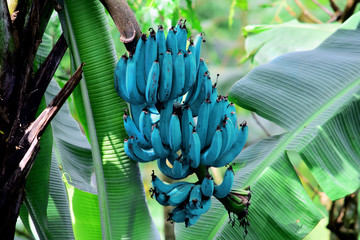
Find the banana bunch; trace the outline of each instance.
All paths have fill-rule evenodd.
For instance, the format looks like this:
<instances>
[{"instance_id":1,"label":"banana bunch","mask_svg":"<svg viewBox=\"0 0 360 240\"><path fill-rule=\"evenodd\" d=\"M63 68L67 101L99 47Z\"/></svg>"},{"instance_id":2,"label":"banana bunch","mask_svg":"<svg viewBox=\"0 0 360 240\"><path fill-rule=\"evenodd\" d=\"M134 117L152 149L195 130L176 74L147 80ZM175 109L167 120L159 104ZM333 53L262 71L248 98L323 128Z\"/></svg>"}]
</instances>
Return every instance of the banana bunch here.
<instances>
[{"instance_id":1,"label":"banana bunch","mask_svg":"<svg viewBox=\"0 0 360 240\"><path fill-rule=\"evenodd\" d=\"M139 105L143 103L150 105L166 102L172 100L182 101L182 96L189 91L201 75L197 74L200 63L200 57L201 43L205 40L202 33L195 38L195 43L190 40L189 48L186 48L188 31L185 22L180 19L176 27L170 28L165 38L164 28L160 25L157 32L152 28L149 29L150 33L148 38L146 34L142 34L134 51L130 52L129 57L123 55L118 62L115 69L115 87L118 95L130 104Z\"/></svg>"},{"instance_id":2,"label":"banana bunch","mask_svg":"<svg viewBox=\"0 0 360 240\"><path fill-rule=\"evenodd\" d=\"M152 182L153 188L150 190L153 196L161 205L168 206L170 205L175 207L169 215L167 219L177 223L185 222L186 227L194 225L199 218L201 214L203 214L209 210L211 206L211 196L215 196L217 198L224 198L230 193L234 178L232 167L229 167L226 171L222 184L217 185L215 184L211 175L207 175L202 181L201 183L195 184L187 182L176 182L171 184L167 184L160 180L153 172L152 175Z\"/></svg>"},{"instance_id":3,"label":"banana bunch","mask_svg":"<svg viewBox=\"0 0 360 240\"><path fill-rule=\"evenodd\" d=\"M234 104L229 102L227 96L217 95L217 81L213 85L205 60L200 57L201 45L205 41L203 33L197 35L194 41L190 37L187 45L187 29L185 23L180 19L176 27L170 28L166 37L162 25L156 33L152 27L148 38L144 33L137 44L136 49L128 55L123 55L117 63L114 74L115 88L119 96L129 103L130 113L126 109L123 117L125 129L129 137L124 142L124 150L131 159L138 162L148 162L157 160L159 170L169 178L177 180L183 179L194 173L199 174L202 170L206 170L205 177L200 177L198 183L190 183L185 181L168 184L161 181L153 172L152 177L152 196L161 204L165 206L170 205L175 207L169 216L169 220L176 222L184 222L187 227L195 224L201 215L210 209L212 195L220 200L228 199L235 209L229 210L233 213L237 208L244 209L237 200L242 199L231 192L234 179L234 175L231 165L226 171L222 183L217 185L208 171L209 167L222 167L230 164L244 147L248 134L248 127L246 122L238 123ZM237 214L244 210L239 210Z\"/></svg>"}]
</instances>

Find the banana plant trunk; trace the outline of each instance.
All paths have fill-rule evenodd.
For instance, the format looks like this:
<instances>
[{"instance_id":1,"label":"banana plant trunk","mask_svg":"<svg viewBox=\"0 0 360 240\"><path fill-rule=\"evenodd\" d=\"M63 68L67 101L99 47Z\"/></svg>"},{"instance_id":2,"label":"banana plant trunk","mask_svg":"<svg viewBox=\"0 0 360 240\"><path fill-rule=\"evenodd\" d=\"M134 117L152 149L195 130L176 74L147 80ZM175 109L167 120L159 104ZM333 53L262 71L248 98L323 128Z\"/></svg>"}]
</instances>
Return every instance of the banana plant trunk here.
<instances>
[{"instance_id":1,"label":"banana plant trunk","mask_svg":"<svg viewBox=\"0 0 360 240\"><path fill-rule=\"evenodd\" d=\"M35 115L45 91L59 64L67 48L66 41L62 35L48 57L35 74L33 70L34 59L49 19L53 11L53 2L49 0L21 1L12 1L0 0L0 47L0 94L0 165L1 169L0 176L0 233L3 239L13 239L20 207L25 197L24 190L27 177L39 150L39 141L45 129L72 91L81 78L81 70L74 74L71 83L67 85L42 114L35 120Z\"/></svg>"}]
</instances>

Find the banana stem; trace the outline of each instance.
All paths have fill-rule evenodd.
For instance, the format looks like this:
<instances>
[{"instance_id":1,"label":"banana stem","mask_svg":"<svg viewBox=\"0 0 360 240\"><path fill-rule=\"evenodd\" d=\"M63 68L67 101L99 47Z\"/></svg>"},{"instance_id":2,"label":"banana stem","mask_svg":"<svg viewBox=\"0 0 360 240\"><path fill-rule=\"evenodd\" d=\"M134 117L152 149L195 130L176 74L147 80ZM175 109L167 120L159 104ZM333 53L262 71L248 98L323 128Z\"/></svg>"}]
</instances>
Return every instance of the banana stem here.
<instances>
[{"instance_id":1,"label":"banana stem","mask_svg":"<svg viewBox=\"0 0 360 240\"><path fill-rule=\"evenodd\" d=\"M195 173L197 176L200 183L202 182L202 181L205 177L205 176L209 174L208 168L202 165L199 166L199 167L195 169Z\"/></svg>"}]
</instances>

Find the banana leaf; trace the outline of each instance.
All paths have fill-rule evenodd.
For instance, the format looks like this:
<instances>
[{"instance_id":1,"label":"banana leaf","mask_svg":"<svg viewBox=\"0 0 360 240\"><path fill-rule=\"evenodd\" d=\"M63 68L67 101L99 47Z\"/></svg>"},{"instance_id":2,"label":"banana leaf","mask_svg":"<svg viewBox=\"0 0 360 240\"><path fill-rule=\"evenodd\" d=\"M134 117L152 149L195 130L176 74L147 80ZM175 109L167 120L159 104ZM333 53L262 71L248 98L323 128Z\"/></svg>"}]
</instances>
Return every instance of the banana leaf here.
<instances>
[{"instance_id":1,"label":"banana leaf","mask_svg":"<svg viewBox=\"0 0 360 240\"><path fill-rule=\"evenodd\" d=\"M360 14L356 14L318 47L313 50L282 55L269 63L256 68L233 86L230 92L230 99L240 106L253 111L287 130L284 134L267 138L245 149L236 159L236 172L234 188L240 188L250 184L252 191L252 195L248 218L250 222L246 239L301 239L314 228L322 216L308 197L287 155L287 150L297 151L310 169L323 190L333 201L353 192L360 187L359 123L360 91L360 31L359 27ZM215 200L211 210L201 218L197 224L189 230L180 225L175 227L177 236L182 239L240 239L244 234L244 229L228 224L226 211Z\"/></svg>"},{"instance_id":2,"label":"banana leaf","mask_svg":"<svg viewBox=\"0 0 360 240\"><path fill-rule=\"evenodd\" d=\"M122 238L139 239L159 238L159 234L150 216L145 197L144 189L138 164L128 158L123 149L123 142L127 135L124 128L122 116L127 104L117 94L114 87L114 69L117 61L116 54L107 23L104 9L99 1L64 1L64 11L62 19L62 27L67 32L68 42L75 65L79 66L83 61L85 63L83 77L80 87L74 94L74 98L80 120L83 125L91 144L96 176L103 232L103 238L118 239Z\"/></svg>"},{"instance_id":3,"label":"banana leaf","mask_svg":"<svg viewBox=\"0 0 360 240\"><path fill-rule=\"evenodd\" d=\"M317 24L301 23L296 20L293 20L282 24L268 25L250 25L243 28L243 35L246 37L245 42L246 58L251 59L253 66L258 66L268 62L277 57L288 52L308 50L315 48L341 26L339 23L323 24Z\"/></svg>"}]
</instances>

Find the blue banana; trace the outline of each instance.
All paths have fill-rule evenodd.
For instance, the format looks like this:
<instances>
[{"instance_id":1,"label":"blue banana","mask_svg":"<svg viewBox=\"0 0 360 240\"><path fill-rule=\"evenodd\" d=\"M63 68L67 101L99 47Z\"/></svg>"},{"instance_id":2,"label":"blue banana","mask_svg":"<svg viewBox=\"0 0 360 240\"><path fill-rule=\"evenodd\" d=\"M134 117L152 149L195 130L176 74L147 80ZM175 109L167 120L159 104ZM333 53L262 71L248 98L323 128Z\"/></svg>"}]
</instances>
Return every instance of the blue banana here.
<instances>
[{"instance_id":1,"label":"blue banana","mask_svg":"<svg viewBox=\"0 0 360 240\"><path fill-rule=\"evenodd\" d=\"M117 64L115 68L114 74L114 78L115 88L117 93L121 98L127 102L131 102L131 101L128 96L126 88L126 75L127 59L128 59L126 54L122 55Z\"/></svg>"},{"instance_id":2,"label":"blue banana","mask_svg":"<svg viewBox=\"0 0 360 240\"><path fill-rule=\"evenodd\" d=\"M237 120L236 109L234 103L231 102L230 104L226 106L226 113L227 117L229 117L234 125L234 126L237 130Z\"/></svg>"},{"instance_id":3,"label":"blue banana","mask_svg":"<svg viewBox=\"0 0 360 240\"><path fill-rule=\"evenodd\" d=\"M231 147L235 140L236 134L234 126L231 120L227 116L222 123L221 125L222 133L222 145L221 150L219 156L228 151L229 148Z\"/></svg>"},{"instance_id":4,"label":"blue banana","mask_svg":"<svg viewBox=\"0 0 360 240\"><path fill-rule=\"evenodd\" d=\"M179 21L176 30L176 35L177 45L180 52L181 49L184 53L186 51L187 37L188 32L187 30L186 23L186 19L184 22L179 24Z\"/></svg>"},{"instance_id":5,"label":"blue banana","mask_svg":"<svg viewBox=\"0 0 360 240\"><path fill-rule=\"evenodd\" d=\"M194 184L190 183L185 183L187 184L183 184L176 187L167 194L169 197L169 198L168 202L173 206L177 206L187 200L190 194L190 192Z\"/></svg>"},{"instance_id":6,"label":"blue banana","mask_svg":"<svg viewBox=\"0 0 360 240\"><path fill-rule=\"evenodd\" d=\"M212 139L212 141L210 147L204 151L201 155L201 164L205 166L211 166L218 157L220 153L222 145L222 135L220 126L219 125Z\"/></svg>"},{"instance_id":7,"label":"blue banana","mask_svg":"<svg viewBox=\"0 0 360 240\"><path fill-rule=\"evenodd\" d=\"M202 199L201 185L199 184L193 187L190 193L189 200L189 207L192 208L199 208L201 203Z\"/></svg>"},{"instance_id":8,"label":"blue banana","mask_svg":"<svg viewBox=\"0 0 360 240\"><path fill-rule=\"evenodd\" d=\"M155 192L154 192L153 196L154 194L156 201L160 204L164 206L168 206L171 204L168 202L169 196L165 195L167 194Z\"/></svg>"},{"instance_id":9,"label":"blue banana","mask_svg":"<svg viewBox=\"0 0 360 240\"><path fill-rule=\"evenodd\" d=\"M151 144L144 138L142 134L136 126L134 122L130 116L128 114L126 109L123 116L124 124L124 126L128 136L136 136L137 140L138 138L139 144L140 146L146 149L151 148Z\"/></svg>"},{"instance_id":10,"label":"blue banana","mask_svg":"<svg viewBox=\"0 0 360 240\"><path fill-rule=\"evenodd\" d=\"M158 93L158 97L160 102L164 102L168 100L170 96L172 85L173 69L172 62L172 54L170 51L166 51L161 68L160 80Z\"/></svg>"},{"instance_id":11,"label":"blue banana","mask_svg":"<svg viewBox=\"0 0 360 240\"><path fill-rule=\"evenodd\" d=\"M197 132L196 133L195 127L194 127L190 135L189 153L190 161L190 166L195 169L200 165L201 142Z\"/></svg>"},{"instance_id":12,"label":"blue banana","mask_svg":"<svg viewBox=\"0 0 360 240\"><path fill-rule=\"evenodd\" d=\"M178 52L178 49L176 37L176 32L174 28L175 27L171 27L168 32L166 39L166 48L169 52L169 50L173 53L172 58L173 62L175 61L175 57L177 52Z\"/></svg>"},{"instance_id":13,"label":"blue banana","mask_svg":"<svg viewBox=\"0 0 360 240\"><path fill-rule=\"evenodd\" d=\"M182 172L181 175L174 175L171 168L166 164L166 158L160 158L157 162L159 170L166 176L173 179L181 179L185 178L191 174L193 173L189 167L188 165L183 166ZM168 162L175 162L175 158L170 154L169 158L173 158L168 160L170 161Z\"/></svg>"},{"instance_id":14,"label":"blue banana","mask_svg":"<svg viewBox=\"0 0 360 240\"><path fill-rule=\"evenodd\" d=\"M170 147L172 150L172 151L176 152L180 149L182 137L181 139L181 130L179 117L177 113L173 113L175 114L172 114L169 127L169 137Z\"/></svg>"},{"instance_id":15,"label":"blue banana","mask_svg":"<svg viewBox=\"0 0 360 240\"><path fill-rule=\"evenodd\" d=\"M148 142L151 142L151 136L152 124L151 115L148 109L148 107L145 107L140 115L139 122L140 126L140 130L144 137Z\"/></svg>"},{"instance_id":16,"label":"blue banana","mask_svg":"<svg viewBox=\"0 0 360 240\"><path fill-rule=\"evenodd\" d=\"M177 223L184 222L187 215L187 211L184 207L180 206L178 206L171 211L173 212L170 212L167 221L172 220L174 222L179 222Z\"/></svg>"},{"instance_id":17,"label":"blue banana","mask_svg":"<svg viewBox=\"0 0 360 240\"><path fill-rule=\"evenodd\" d=\"M208 122L210 114L210 110L211 102L207 100L205 100L201 105L199 111L198 120L197 118L196 132L198 133L201 145L201 150L203 150L206 142L206 137L208 125Z\"/></svg>"},{"instance_id":18,"label":"blue banana","mask_svg":"<svg viewBox=\"0 0 360 240\"><path fill-rule=\"evenodd\" d=\"M170 141L168 137L169 130L169 126L173 110L173 101L171 100L164 103L163 104L160 111L160 126L159 126L161 138L163 144L170 145Z\"/></svg>"},{"instance_id":19,"label":"blue banana","mask_svg":"<svg viewBox=\"0 0 360 240\"><path fill-rule=\"evenodd\" d=\"M166 47L166 40L163 26L161 25L159 25L158 30L156 34L156 39L158 52L158 56L157 56L159 60L160 64L160 68L161 68L163 61L164 55L165 57Z\"/></svg>"},{"instance_id":20,"label":"blue banana","mask_svg":"<svg viewBox=\"0 0 360 240\"><path fill-rule=\"evenodd\" d=\"M193 86L196 81L197 72L196 69L196 64L194 54L190 51L189 51L185 54L184 58L185 66L185 76L184 91L181 93L184 94L189 91L191 91L187 94L191 95L193 90L192 86Z\"/></svg>"},{"instance_id":21,"label":"blue banana","mask_svg":"<svg viewBox=\"0 0 360 240\"><path fill-rule=\"evenodd\" d=\"M197 72L197 76L196 81L193 86L194 90L192 92L192 96L188 95L185 101L185 103L189 103L191 105L197 100L201 92L203 83L206 78L205 78L204 74L208 72L208 69L204 59L201 58L200 60L199 67ZM198 100L202 101L206 98Z\"/></svg>"},{"instance_id":22,"label":"blue banana","mask_svg":"<svg viewBox=\"0 0 360 240\"><path fill-rule=\"evenodd\" d=\"M220 156L218 158L213 164L212 166L215 167L221 167L232 162L237 156L241 151L245 144L248 134L248 127L245 121L244 123L240 124L240 128L237 133L236 138L234 143L229 150Z\"/></svg>"},{"instance_id":23,"label":"blue banana","mask_svg":"<svg viewBox=\"0 0 360 240\"><path fill-rule=\"evenodd\" d=\"M223 111L221 101L221 97L219 96L216 100L211 110L210 116L211 116L208 121L207 134L205 145L205 147L206 147L210 146L213 136L216 130L218 125L221 123L222 111Z\"/></svg>"},{"instance_id":24,"label":"blue banana","mask_svg":"<svg viewBox=\"0 0 360 240\"><path fill-rule=\"evenodd\" d=\"M165 183L154 174L154 170L151 176L152 178L152 184L156 192L161 193L167 194L168 193L176 187L183 184L188 183L186 182L176 182L171 184L167 184Z\"/></svg>"},{"instance_id":25,"label":"blue banana","mask_svg":"<svg viewBox=\"0 0 360 240\"><path fill-rule=\"evenodd\" d=\"M138 144L138 141L133 137L135 136L131 136L129 139L125 139L124 142L124 148L125 152L131 159L135 161L144 163L156 160L158 158L152 150L145 150L141 148Z\"/></svg>"},{"instance_id":26,"label":"blue banana","mask_svg":"<svg viewBox=\"0 0 360 240\"><path fill-rule=\"evenodd\" d=\"M202 200L199 208L192 208L188 207L186 208L190 214L196 215L201 216L199 215L203 214L209 210L211 206L211 197L204 197Z\"/></svg>"},{"instance_id":27,"label":"blue banana","mask_svg":"<svg viewBox=\"0 0 360 240\"><path fill-rule=\"evenodd\" d=\"M182 52L183 51L179 51L175 58L175 60L173 64L173 68L172 87L169 99L176 99L180 96L183 95L185 82L185 67L184 56Z\"/></svg>"},{"instance_id":28,"label":"blue banana","mask_svg":"<svg viewBox=\"0 0 360 240\"><path fill-rule=\"evenodd\" d=\"M228 104L229 106L228 95L225 95L224 97L223 95L222 102L221 101L222 105L223 113L220 115L222 115L221 120L222 122L225 118L225 114L227 117L227 109L226 111Z\"/></svg>"},{"instance_id":29,"label":"blue banana","mask_svg":"<svg viewBox=\"0 0 360 240\"><path fill-rule=\"evenodd\" d=\"M143 96L145 95L146 83L146 79L147 75L145 75L145 53L146 43L147 39L146 34L142 34L139 40L138 41L134 55L134 57L136 64L136 84L139 91Z\"/></svg>"},{"instance_id":30,"label":"blue banana","mask_svg":"<svg viewBox=\"0 0 360 240\"><path fill-rule=\"evenodd\" d=\"M212 91L212 82L210 77L210 73L206 71L202 77L202 84L201 88L202 88L199 94L198 99L207 99L211 100L210 99ZM213 104L210 105L213 106Z\"/></svg>"},{"instance_id":31,"label":"blue banana","mask_svg":"<svg viewBox=\"0 0 360 240\"><path fill-rule=\"evenodd\" d=\"M214 191L213 195L217 198L223 198L227 196L230 192L233 184L234 178L234 173L232 168L231 166L226 170L222 183L219 185L215 185L214 187Z\"/></svg>"},{"instance_id":32,"label":"blue banana","mask_svg":"<svg viewBox=\"0 0 360 240\"><path fill-rule=\"evenodd\" d=\"M160 73L160 66L158 61L156 59L152 64L151 68L149 72L147 81L146 86L145 95L147 104L152 105L150 104L155 104L157 101L157 96L158 88Z\"/></svg>"},{"instance_id":33,"label":"blue banana","mask_svg":"<svg viewBox=\"0 0 360 240\"><path fill-rule=\"evenodd\" d=\"M185 227L189 227L194 225L200 217L200 215L197 215L189 214L189 212L185 218Z\"/></svg>"},{"instance_id":34,"label":"blue banana","mask_svg":"<svg viewBox=\"0 0 360 240\"><path fill-rule=\"evenodd\" d=\"M161 140L160 132L157 124L154 124L152 128L151 137L151 144L156 155L160 158L166 158L169 154L169 149L163 145L163 144Z\"/></svg>"},{"instance_id":35,"label":"blue banana","mask_svg":"<svg viewBox=\"0 0 360 240\"><path fill-rule=\"evenodd\" d=\"M181 25L182 27L183 21L183 20L184 19L180 18L177 23L175 27L175 32L178 33L178 30L179 32Z\"/></svg>"},{"instance_id":36,"label":"blue banana","mask_svg":"<svg viewBox=\"0 0 360 240\"><path fill-rule=\"evenodd\" d=\"M147 81L149 78L149 73L155 60L158 60L157 51L156 34L153 28L149 28L150 33L145 45L145 80Z\"/></svg>"},{"instance_id":37,"label":"blue banana","mask_svg":"<svg viewBox=\"0 0 360 240\"><path fill-rule=\"evenodd\" d=\"M212 177L209 174L205 176L201 184L201 189L202 193L205 197L209 197L213 195L214 187L214 182Z\"/></svg>"},{"instance_id":38,"label":"blue banana","mask_svg":"<svg viewBox=\"0 0 360 240\"><path fill-rule=\"evenodd\" d=\"M136 105L134 104L130 104L130 110L131 116L134 122L138 129L140 129L139 119L143 109L146 107L146 104L144 103Z\"/></svg>"},{"instance_id":39,"label":"blue banana","mask_svg":"<svg viewBox=\"0 0 360 240\"><path fill-rule=\"evenodd\" d=\"M130 100L131 100L130 103L133 104L137 105L141 104L145 102L145 96L140 93L137 86L137 64L135 60L135 56L134 58L130 52L130 55L127 62L126 75L126 86L127 94Z\"/></svg>"},{"instance_id":40,"label":"blue banana","mask_svg":"<svg viewBox=\"0 0 360 240\"><path fill-rule=\"evenodd\" d=\"M217 80L213 86L212 84L212 90L210 98L211 104L211 108L213 108L215 104L218 97L217 92ZM218 75L219 77L219 74Z\"/></svg>"},{"instance_id":41,"label":"blue banana","mask_svg":"<svg viewBox=\"0 0 360 240\"><path fill-rule=\"evenodd\" d=\"M201 52L201 44L202 42L206 42L205 38L204 37L204 33L202 33L198 34L195 38L194 42L195 46L195 57L196 61L197 69L199 69L199 64Z\"/></svg>"},{"instance_id":42,"label":"blue banana","mask_svg":"<svg viewBox=\"0 0 360 240\"><path fill-rule=\"evenodd\" d=\"M189 152L190 140L190 136L192 132L194 124L194 122L191 110L189 106L190 105L186 105L183 110L183 112L181 118L181 130L182 144L182 148L185 153L187 153Z\"/></svg>"}]
</instances>

